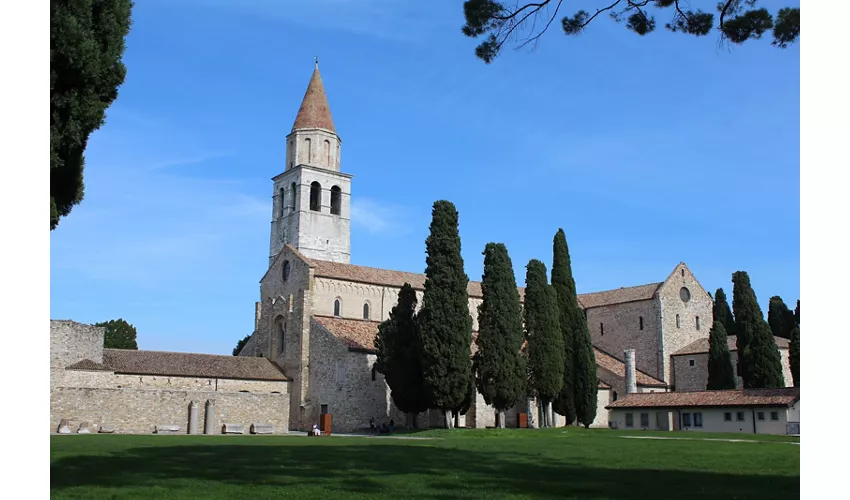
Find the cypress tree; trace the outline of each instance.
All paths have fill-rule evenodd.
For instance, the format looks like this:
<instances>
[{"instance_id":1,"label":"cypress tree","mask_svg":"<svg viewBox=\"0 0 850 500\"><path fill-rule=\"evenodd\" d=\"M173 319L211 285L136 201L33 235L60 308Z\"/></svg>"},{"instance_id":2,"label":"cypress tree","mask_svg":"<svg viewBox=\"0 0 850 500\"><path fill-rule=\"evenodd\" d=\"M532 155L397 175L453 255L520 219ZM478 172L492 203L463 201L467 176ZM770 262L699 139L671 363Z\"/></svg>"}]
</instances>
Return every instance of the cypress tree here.
<instances>
[{"instance_id":1,"label":"cypress tree","mask_svg":"<svg viewBox=\"0 0 850 500\"><path fill-rule=\"evenodd\" d=\"M794 313L795 324L799 329L800 323L800 300L798 299Z\"/></svg>"},{"instance_id":2,"label":"cypress tree","mask_svg":"<svg viewBox=\"0 0 850 500\"><path fill-rule=\"evenodd\" d=\"M477 339L478 350L475 363L476 385L486 403L494 407L499 413L499 427L504 428L505 411L513 406L523 394L525 389L525 364L520 352L523 340L522 310L511 260L504 244L498 243L487 243L484 252L484 270L482 280L482 302L478 309L479 332Z\"/></svg>"},{"instance_id":3,"label":"cypress tree","mask_svg":"<svg viewBox=\"0 0 850 500\"><path fill-rule=\"evenodd\" d=\"M576 420L575 352L576 336L582 328L587 328L586 321L578 303L575 284L571 271L571 261L563 229L559 229L553 239L553 260L551 280L551 286L555 290L559 313L559 322L564 348L564 357L563 382L561 391L555 401L555 406L558 413L565 416L568 426Z\"/></svg>"},{"instance_id":4,"label":"cypress tree","mask_svg":"<svg viewBox=\"0 0 850 500\"><path fill-rule=\"evenodd\" d=\"M408 414L408 426L415 426L415 415L428 409L429 403L424 387L421 362L422 347L415 313L417 302L416 293L410 284L405 283L400 290L397 303L391 310L388 318L379 325L375 343L377 354L375 369L384 375L391 392L392 399L398 409Z\"/></svg>"},{"instance_id":5,"label":"cypress tree","mask_svg":"<svg viewBox=\"0 0 850 500\"><path fill-rule=\"evenodd\" d=\"M769 301L768 320L771 330L774 336L789 339L791 332L795 326L795 318L793 313L779 296L772 296Z\"/></svg>"},{"instance_id":6,"label":"cypress tree","mask_svg":"<svg viewBox=\"0 0 850 500\"><path fill-rule=\"evenodd\" d=\"M707 385L707 390L715 390L736 389L736 382L734 369L727 341L728 336L722 323L716 320L709 334L708 380Z\"/></svg>"},{"instance_id":7,"label":"cypress tree","mask_svg":"<svg viewBox=\"0 0 850 500\"><path fill-rule=\"evenodd\" d=\"M472 373L470 350L472 343L472 320L468 307L468 278L464 271L458 227L458 213L452 202L441 200L434 203L429 235L426 241L426 263L423 306L418 315L422 345L422 362L425 387L432 408L443 410L447 429L452 427L452 412L462 404L467 395Z\"/></svg>"},{"instance_id":8,"label":"cypress tree","mask_svg":"<svg viewBox=\"0 0 850 500\"><path fill-rule=\"evenodd\" d=\"M598 386L595 356L589 330L583 313L578 303L575 284L572 274L568 247L563 229L559 229L555 236L553 246L553 270L552 283L558 296L559 306L561 310L561 329L572 348L572 364L565 361L565 387L569 381L573 386L573 400L575 407L576 422L587 427L594 421L597 411L597 398ZM558 407L569 409L567 404L562 403ZM571 372L568 377L566 371L571 368ZM565 390L560 393L564 396ZM566 414L568 421L570 415ZM564 327L565 322L568 326Z\"/></svg>"},{"instance_id":9,"label":"cypress tree","mask_svg":"<svg viewBox=\"0 0 850 500\"><path fill-rule=\"evenodd\" d=\"M714 321L720 321L728 335L735 335L735 329L732 311L727 300L725 293L722 288L717 288L714 299L713 313Z\"/></svg>"},{"instance_id":10,"label":"cypress tree","mask_svg":"<svg viewBox=\"0 0 850 500\"><path fill-rule=\"evenodd\" d=\"M793 379L793 383L794 387L800 387L800 352L799 335L800 331L799 327L795 327L791 334L790 349L789 348L790 363L790 367Z\"/></svg>"},{"instance_id":11,"label":"cypress tree","mask_svg":"<svg viewBox=\"0 0 850 500\"><path fill-rule=\"evenodd\" d=\"M559 322L559 312L556 291L547 283L546 266L538 260L532 259L527 266L524 316L528 347L530 387L542 403L544 418L541 427L551 427L551 402L560 392L563 386L564 354L563 338Z\"/></svg>"},{"instance_id":12,"label":"cypress tree","mask_svg":"<svg viewBox=\"0 0 850 500\"><path fill-rule=\"evenodd\" d=\"M737 334L737 348L744 388L775 388L784 386L781 363L778 349L771 331L757 302L756 296L751 286L748 274L742 271L733 273L733 309Z\"/></svg>"}]
</instances>

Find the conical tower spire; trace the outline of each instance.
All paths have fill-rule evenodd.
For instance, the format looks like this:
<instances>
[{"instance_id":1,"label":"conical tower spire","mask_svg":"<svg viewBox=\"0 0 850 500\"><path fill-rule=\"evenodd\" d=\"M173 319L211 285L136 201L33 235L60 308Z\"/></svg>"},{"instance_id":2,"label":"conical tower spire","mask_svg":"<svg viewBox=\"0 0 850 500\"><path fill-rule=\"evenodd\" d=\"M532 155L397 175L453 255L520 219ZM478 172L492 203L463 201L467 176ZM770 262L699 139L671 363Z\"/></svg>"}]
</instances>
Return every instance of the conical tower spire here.
<instances>
[{"instance_id":1,"label":"conical tower spire","mask_svg":"<svg viewBox=\"0 0 850 500\"><path fill-rule=\"evenodd\" d=\"M328 130L334 133L336 133L327 99L318 67L318 58L316 58L316 63L308 86L294 123L292 130L300 129L319 128Z\"/></svg>"}]
</instances>

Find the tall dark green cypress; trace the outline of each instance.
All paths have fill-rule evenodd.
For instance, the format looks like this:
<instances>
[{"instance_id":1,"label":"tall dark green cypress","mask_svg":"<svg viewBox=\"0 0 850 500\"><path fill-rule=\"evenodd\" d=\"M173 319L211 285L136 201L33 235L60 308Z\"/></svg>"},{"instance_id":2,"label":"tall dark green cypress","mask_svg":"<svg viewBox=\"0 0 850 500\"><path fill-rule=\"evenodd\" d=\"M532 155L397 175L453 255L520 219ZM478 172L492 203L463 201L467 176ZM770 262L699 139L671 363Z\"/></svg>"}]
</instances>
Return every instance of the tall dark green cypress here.
<instances>
[{"instance_id":1,"label":"tall dark green cypress","mask_svg":"<svg viewBox=\"0 0 850 500\"><path fill-rule=\"evenodd\" d=\"M790 348L789 351L790 361L789 359L790 369L792 374L794 387L800 387L800 350L799 337L800 331L799 327L795 327L791 334Z\"/></svg>"},{"instance_id":2,"label":"tall dark green cypress","mask_svg":"<svg viewBox=\"0 0 850 500\"><path fill-rule=\"evenodd\" d=\"M795 318L793 313L779 296L772 296L769 301L768 320L769 325L774 336L783 338L790 339L791 332L795 326Z\"/></svg>"},{"instance_id":3,"label":"tall dark green cypress","mask_svg":"<svg viewBox=\"0 0 850 500\"><path fill-rule=\"evenodd\" d=\"M565 340L570 341L572 348L572 365L565 361L565 387L568 381L572 383L576 420L580 424L588 428L595 418L597 411L597 399L598 385L595 356L587 323L578 302L575 284L572 274L568 247L563 229L559 229L554 238L553 247L553 255L552 284L558 296L559 305L561 309L561 321L569 325L565 328L561 322L562 332L565 332ZM566 371L571 368L571 373L568 378Z\"/></svg>"},{"instance_id":4,"label":"tall dark green cypress","mask_svg":"<svg viewBox=\"0 0 850 500\"><path fill-rule=\"evenodd\" d=\"M756 296L751 286L748 274L742 271L733 273L733 309L737 334L737 346L738 356L744 388L773 388L784 387L780 355L770 328L757 302Z\"/></svg>"},{"instance_id":5,"label":"tall dark green cypress","mask_svg":"<svg viewBox=\"0 0 850 500\"><path fill-rule=\"evenodd\" d=\"M720 321L715 320L713 327L709 333L708 381L707 382L707 390L715 390L736 389L736 380L730 352L728 346L727 338L728 336L723 325Z\"/></svg>"},{"instance_id":6,"label":"tall dark green cypress","mask_svg":"<svg viewBox=\"0 0 850 500\"><path fill-rule=\"evenodd\" d=\"M458 226L458 213L452 202L441 200L434 203L429 235L426 241L426 263L423 304L418 316L423 349L422 363L425 386L432 408L439 409L445 413L446 428L452 428L452 412L461 406L467 395L472 373L470 350L472 343L472 320L468 307L468 277L464 270Z\"/></svg>"},{"instance_id":7,"label":"tall dark green cypress","mask_svg":"<svg viewBox=\"0 0 850 500\"><path fill-rule=\"evenodd\" d=\"M556 291L547 283L546 266L538 260L532 259L527 266L524 313L526 334L528 345L529 369L530 379L529 386L539 399L543 407L544 420L540 427L551 427L549 419L551 415L551 403L559 394L563 386L564 354L563 338L559 322L559 311Z\"/></svg>"},{"instance_id":8,"label":"tall dark green cypress","mask_svg":"<svg viewBox=\"0 0 850 500\"><path fill-rule=\"evenodd\" d=\"M553 260L551 280L551 286L555 290L558 303L559 315L559 325L563 339L564 351L564 363L562 388L554 403L556 411L565 417L568 426L576 420L575 349L577 332L583 327L587 328L584 316L578 304L575 284L571 271L571 261L563 229L559 229L553 239Z\"/></svg>"},{"instance_id":9,"label":"tall dark green cypress","mask_svg":"<svg viewBox=\"0 0 850 500\"><path fill-rule=\"evenodd\" d=\"M722 288L718 288L715 293L713 311L714 321L719 321L724 327L728 335L735 335L735 328L732 311L730 308L727 298L723 289Z\"/></svg>"},{"instance_id":10,"label":"tall dark green cypress","mask_svg":"<svg viewBox=\"0 0 850 500\"><path fill-rule=\"evenodd\" d=\"M795 324L799 329L800 323L800 300L798 299L794 313Z\"/></svg>"},{"instance_id":11,"label":"tall dark green cypress","mask_svg":"<svg viewBox=\"0 0 850 500\"><path fill-rule=\"evenodd\" d=\"M484 270L482 280L482 302L478 309L478 319L479 331L477 339L478 351L475 361L476 385L486 403L494 407L499 415L498 427L505 428L505 411L511 408L525 392L525 362L520 353L523 341L522 310L512 263L505 245L501 243L487 243L484 252Z\"/></svg>"},{"instance_id":12,"label":"tall dark green cypress","mask_svg":"<svg viewBox=\"0 0 850 500\"><path fill-rule=\"evenodd\" d=\"M429 402L424 386L421 363L422 355L422 347L415 313L417 302L416 293L410 284L405 283L399 292L397 304L390 311L389 318L380 324L375 341L377 356L375 370L383 374L390 389L393 401L398 409L408 414L408 424L415 427L415 415L429 409Z\"/></svg>"}]
</instances>

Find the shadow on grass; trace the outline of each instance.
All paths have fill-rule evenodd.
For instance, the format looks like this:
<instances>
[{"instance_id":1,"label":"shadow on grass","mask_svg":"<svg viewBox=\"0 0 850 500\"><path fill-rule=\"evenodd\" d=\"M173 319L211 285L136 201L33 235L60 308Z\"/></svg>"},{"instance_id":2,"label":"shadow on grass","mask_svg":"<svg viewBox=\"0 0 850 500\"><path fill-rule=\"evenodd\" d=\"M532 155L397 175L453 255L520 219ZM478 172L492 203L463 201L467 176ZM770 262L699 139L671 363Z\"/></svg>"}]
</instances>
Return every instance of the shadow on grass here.
<instances>
[{"instance_id":1,"label":"shadow on grass","mask_svg":"<svg viewBox=\"0 0 850 500\"><path fill-rule=\"evenodd\" d=\"M432 446L405 446L385 444L363 445L329 441L310 445L273 444L260 446L247 444L200 444L140 446L119 451L112 455L77 455L58 458L51 463L51 490L57 493L71 487L104 488L167 486L169 481L202 481L211 489L216 484L232 486L296 486L300 484L320 484L326 496L339 497L354 494L390 494L413 491L417 498L458 498L472 496L529 495L538 498L616 498L620 499L665 498L799 498L799 477L743 475L667 470L609 469L583 466L575 460L542 460L529 453L462 450Z\"/></svg>"}]
</instances>

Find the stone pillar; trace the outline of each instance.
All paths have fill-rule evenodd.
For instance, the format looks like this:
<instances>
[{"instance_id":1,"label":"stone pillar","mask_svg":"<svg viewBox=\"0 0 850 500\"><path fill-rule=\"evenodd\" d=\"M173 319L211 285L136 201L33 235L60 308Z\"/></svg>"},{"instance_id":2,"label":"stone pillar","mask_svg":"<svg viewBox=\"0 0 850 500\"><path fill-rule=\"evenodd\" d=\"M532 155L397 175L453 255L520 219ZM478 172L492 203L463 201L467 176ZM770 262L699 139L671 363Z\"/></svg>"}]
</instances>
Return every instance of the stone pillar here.
<instances>
[{"instance_id":1,"label":"stone pillar","mask_svg":"<svg viewBox=\"0 0 850 500\"><path fill-rule=\"evenodd\" d=\"M207 400L205 408L205 421L204 434L216 434L216 427L217 429L216 420L216 411L215 400Z\"/></svg>"},{"instance_id":2,"label":"stone pillar","mask_svg":"<svg viewBox=\"0 0 850 500\"><path fill-rule=\"evenodd\" d=\"M198 401L192 400L189 406L189 415L188 434L198 434Z\"/></svg>"},{"instance_id":3,"label":"stone pillar","mask_svg":"<svg viewBox=\"0 0 850 500\"><path fill-rule=\"evenodd\" d=\"M637 393L636 380L635 355L635 349L626 349L624 352L625 374L625 382L627 394Z\"/></svg>"}]
</instances>

